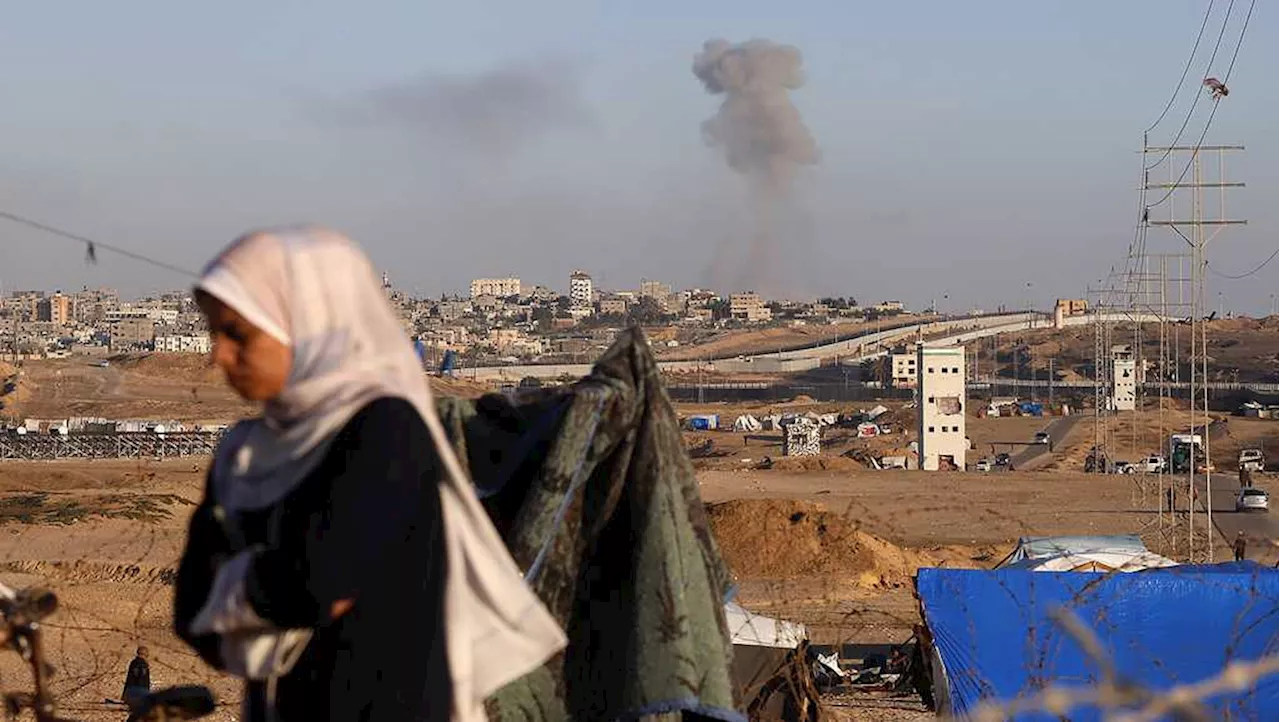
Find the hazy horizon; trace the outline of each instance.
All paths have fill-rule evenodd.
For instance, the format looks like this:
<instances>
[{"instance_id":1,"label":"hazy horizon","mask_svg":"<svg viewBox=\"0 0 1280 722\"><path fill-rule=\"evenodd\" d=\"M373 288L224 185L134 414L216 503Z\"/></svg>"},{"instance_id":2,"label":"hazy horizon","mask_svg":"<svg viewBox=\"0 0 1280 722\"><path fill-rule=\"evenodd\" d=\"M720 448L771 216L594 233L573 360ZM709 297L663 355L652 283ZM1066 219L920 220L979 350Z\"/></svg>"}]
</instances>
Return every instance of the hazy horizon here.
<instances>
[{"instance_id":1,"label":"hazy horizon","mask_svg":"<svg viewBox=\"0 0 1280 722\"><path fill-rule=\"evenodd\" d=\"M694 58L713 37L736 43L759 37L799 49L804 83L787 94L821 154L816 163L797 163L785 199L767 221L774 234L769 276L791 297L853 296L865 303L897 298L918 309L934 300L953 311L1080 297L1123 260L1137 219L1141 133L1161 112L1183 67L1207 3L1157 0L1121 4L930 3L847 6L829 2L788 9L760 2L604 8L577 0L547 8L501 2L478 8L382 2L350 7L328 0L265 6L235 1L212 7L180 7L154 0L122 7L82 3L69 23L66 8L29 5L11 9L1 28L0 208L196 270L227 242L249 228L303 222L331 224L359 241L397 286L420 296L465 291L472 278L517 275L526 282L564 289L570 271L584 269L606 288L635 288L642 277L685 287L709 285L716 257L746 255L758 218L749 184L701 134L725 98L708 93L693 71ZM1227 212L1250 223L1228 229L1208 247L1211 267L1224 275L1248 272L1277 248L1277 6L1259 3L1206 142L1248 146L1228 159L1227 176L1248 186L1228 193ZM74 244L0 220L0 288L113 287L129 295L183 287L188 280L103 251L92 266ZM1206 306L1257 315L1269 312L1277 286L1275 262L1247 279L1208 278ZM1199 87L1224 8L1216 8L1179 100L1149 138L1154 146L1171 140ZM1209 75L1224 75L1247 5L1239 3ZM1186 247L1168 230L1152 228L1147 250L1172 253ZM1212 103L1202 96L1181 143L1195 143Z\"/></svg>"}]
</instances>

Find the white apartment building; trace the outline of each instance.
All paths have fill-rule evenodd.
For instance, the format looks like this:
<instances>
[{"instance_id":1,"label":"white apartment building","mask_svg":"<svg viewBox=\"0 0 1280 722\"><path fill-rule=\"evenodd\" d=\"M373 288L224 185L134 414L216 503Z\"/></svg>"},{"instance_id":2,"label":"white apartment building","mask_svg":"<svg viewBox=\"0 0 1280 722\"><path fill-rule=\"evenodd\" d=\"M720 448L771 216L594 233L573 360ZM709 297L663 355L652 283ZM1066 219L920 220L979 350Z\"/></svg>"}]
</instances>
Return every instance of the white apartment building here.
<instances>
[{"instance_id":1,"label":"white apartment building","mask_svg":"<svg viewBox=\"0 0 1280 722\"><path fill-rule=\"evenodd\" d=\"M208 333L201 333L197 334L183 334L157 335L154 340L154 350L158 352L207 354L211 352L211 342Z\"/></svg>"},{"instance_id":2,"label":"white apartment building","mask_svg":"<svg viewBox=\"0 0 1280 722\"><path fill-rule=\"evenodd\" d=\"M931 471L953 468L964 471L968 446L964 411L966 403L965 347L930 348L920 344L916 351L918 415L918 448L919 468Z\"/></svg>"},{"instance_id":3,"label":"white apartment building","mask_svg":"<svg viewBox=\"0 0 1280 722\"><path fill-rule=\"evenodd\" d=\"M572 306L581 308L592 306L594 293L593 281L589 275L581 271L575 271L570 277L569 295Z\"/></svg>"},{"instance_id":4,"label":"white apartment building","mask_svg":"<svg viewBox=\"0 0 1280 722\"><path fill-rule=\"evenodd\" d=\"M492 296L502 298L521 295L522 289L521 280L516 277L477 279L471 281L470 290L470 297L474 299L481 296Z\"/></svg>"},{"instance_id":5,"label":"white apartment building","mask_svg":"<svg viewBox=\"0 0 1280 722\"><path fill-rule=\"evenodd\" d=\"M1137 371L1135 358L1131 347L1126 345L1112 346L1111 352L1112 362L1112 401L1114 410L1123 411L1130 411L1136 408Z\"/></svg>"}]
</instances>

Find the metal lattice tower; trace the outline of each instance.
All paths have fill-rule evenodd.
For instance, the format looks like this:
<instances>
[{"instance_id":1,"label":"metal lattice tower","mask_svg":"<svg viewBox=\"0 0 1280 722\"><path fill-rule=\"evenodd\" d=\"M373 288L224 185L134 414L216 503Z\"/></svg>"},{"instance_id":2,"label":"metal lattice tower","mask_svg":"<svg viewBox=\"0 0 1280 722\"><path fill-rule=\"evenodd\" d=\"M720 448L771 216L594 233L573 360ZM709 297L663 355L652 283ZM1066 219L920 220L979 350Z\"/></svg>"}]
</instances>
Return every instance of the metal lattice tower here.
<instances>
[{"instance_id":1,"label":"metal lattice tower","mask_svg":"<svg viewBox=\"0 0 1280 722\"><path fill-rule=\"evenodd\" d=\"M1206 278L1208 244L1230 226L1246 225L1247 220L1230 218L1227 213L1227 190L1245 187L1244 183L1227 180L1226 154L1244 150L1244 146L1235 145L1143 147L1144 168L1148 155L1159 154L1167 170L1167 182L1152 183L1150 172L1144 174L1142 228L1140 232L1142 266L1148 266L1146 250L1146 226L1169 228L1185 248L1179 256L1178 307L1188 306L1190 325L1186 347L1192 428L1202 428L1205 544L1201 559L1213 561L1212 490L1212 457L1210 452L1208 376ZM1195 507L1198 472L1195 462L1189 464L1186 479L1188 506L1186 529L1189 559L1196 560ZM1162 365L1169 351L1176 370L1181 349L1180 329L1175 325L1171 344L1162 320L1161 339ZM1161 284L1162 306L1168 310L1166 257L1161 256ZM1189 254L1189 293L1183 295L1184 283L1181 261ZM1146 205L1149 192L1163 193L1153 206ZM1206 158L1216 162L1216 173L1206 174ZM1163 206L1164 218L1151 217L1154 206ZM1217 190L1216 203L1206 192ZM1180 381L1180 373L1175 370L1174 381ZM1161 404L1161 425L1163 434L1163 408ZM1177 168L1183 169L1175 178Z\"/></svg>"}]
</instances>

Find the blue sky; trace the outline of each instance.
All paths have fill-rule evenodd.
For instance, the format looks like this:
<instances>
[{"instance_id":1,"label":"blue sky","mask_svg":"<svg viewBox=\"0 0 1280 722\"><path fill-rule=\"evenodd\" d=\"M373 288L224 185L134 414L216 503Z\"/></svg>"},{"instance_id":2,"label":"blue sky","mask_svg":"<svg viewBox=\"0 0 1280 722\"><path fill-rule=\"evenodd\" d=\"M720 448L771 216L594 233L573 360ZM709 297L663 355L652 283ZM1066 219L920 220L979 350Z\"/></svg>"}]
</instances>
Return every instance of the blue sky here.
<instances>
[{"instance_id":1,"label":"blue sky","mask_svg":"<svg viewBox=\"0 0 1280 722\"><path fill-rule=\"evenodd\" d=\"M255 226L304 221L331 224L352 234L400 286L423 293L463 290L471 277L516 273L528 281L563 287L574 268L586 269L607 287L634 287L642 276L688 286L706 282L715 255L740 248L752 218L743 182L700 137L699 126L719 105L691 73L691 59L708 38L766 38L801 49L808 82L792 96L823 155L797 179L774 240L794 295L842 294L869 301L893 297L918 306L946 293L953 308L1023 304L1029 281L1038 304L1081 293L1123 259L1136 214L1141 132L1160 113L1179 75L1207 4L1186 0L1068 2L764 3L445 3L312 1L262 3L27 3L7 10L0 32L0 207L196 269L236 234ZM1228 274L1247 270L1277 248L1277 7L1260 2L1207 141L1248 145L1227 171L1250 186L1231 195L1228 209L1251 223L1214 241L1210 264ZM181 285L185 280L104 254L94 267L71 245L10 225L0 225L0 281L4 288L107 285L139 293ZM1239 311L1266 311L1276 287L1275 265L1245 281L1211 281L1208 295ZM480 105L468 116L439 99L481 97L473 90L496 73L534 80L541 96ZM1219 0L1184 93L1151 139L1164 143L1177 130L1202 75L1227 0ZM385 99L427 89L436 104L428 117L398 114ZM1212 74L1224 74L1248 2L1238 0ZM1210 104L1202 97L1184 143L1197 137ZM1151 250L1177 250L1172 235L1152 232Z\"/></svg>"}]
</instances>

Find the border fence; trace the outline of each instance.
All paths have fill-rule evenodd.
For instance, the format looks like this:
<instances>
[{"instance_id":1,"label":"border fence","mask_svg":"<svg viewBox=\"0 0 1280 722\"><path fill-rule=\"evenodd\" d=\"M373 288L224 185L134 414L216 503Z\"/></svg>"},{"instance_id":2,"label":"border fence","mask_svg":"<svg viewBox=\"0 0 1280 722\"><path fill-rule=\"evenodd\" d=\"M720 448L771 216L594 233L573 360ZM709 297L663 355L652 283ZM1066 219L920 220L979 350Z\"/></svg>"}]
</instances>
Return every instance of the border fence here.
<instances>
[{"instance_id":1,"label":"border fence","mask_svg":"<svg viewBox=\"0 0 1280 722\"><path fill-rule=\"evenodd\" d=\"M38 434L0 434L0 460L34 460L120 458L174 458L212 455L223 432L193 432L164 433L145 432L127 433L50 435Z\"/></svg>"}]
</instances>

